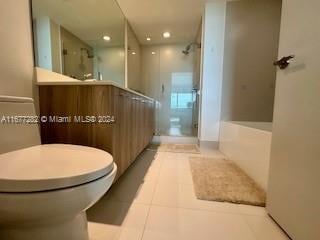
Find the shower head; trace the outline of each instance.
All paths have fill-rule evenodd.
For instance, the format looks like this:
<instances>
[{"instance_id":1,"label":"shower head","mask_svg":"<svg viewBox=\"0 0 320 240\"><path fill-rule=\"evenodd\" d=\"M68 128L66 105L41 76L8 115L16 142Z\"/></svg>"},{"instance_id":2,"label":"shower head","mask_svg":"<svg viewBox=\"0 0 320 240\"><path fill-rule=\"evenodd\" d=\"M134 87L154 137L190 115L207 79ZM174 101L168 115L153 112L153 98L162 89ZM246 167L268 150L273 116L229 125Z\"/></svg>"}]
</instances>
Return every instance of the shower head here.
<instances>
[{"instance_id":1,"label":"shower head","mask_svg":"<svg viewBox=\"0 0 320 240\"><path fill-rule=\"evenodd\" d=\"M191 47L193 43L192 43L188 45L185 50L182 51L183 54L188 55L190 52Z\"/></svg>"},{"instance_id":2,"label":"shower head","mask_svg":"<svg viewBox=\"0 0 320 240\"><path fill-rule=\"evenodd\" d=\"M94 56L89 49L85 48L81 48L81 51L86 51L87 57L87 58L91 59L95 57Z\"/></svg>"},{"instance_id":3,"label":"shower head","mask_svg":"<svg viewBox=\"0 0 320 240\"><path fill-rule=\"evenodd\" d=\"M183 50L182 53L186 55L190 54L189 53L189 51L185 50Z\"/></svg>"},{"instance_id":4,"label":"shower head","mask_svg":"<svg viewBox=\"0 0 320 240\"><path fill-rule=\"evenodd\" d=\"M185 50L182 51L183 54L188 55L190 52L193 45L198 46L196 47L201 48L201 44L194 42L190 43L190 44L186 46Z\"/></svg>"}]
</instances>

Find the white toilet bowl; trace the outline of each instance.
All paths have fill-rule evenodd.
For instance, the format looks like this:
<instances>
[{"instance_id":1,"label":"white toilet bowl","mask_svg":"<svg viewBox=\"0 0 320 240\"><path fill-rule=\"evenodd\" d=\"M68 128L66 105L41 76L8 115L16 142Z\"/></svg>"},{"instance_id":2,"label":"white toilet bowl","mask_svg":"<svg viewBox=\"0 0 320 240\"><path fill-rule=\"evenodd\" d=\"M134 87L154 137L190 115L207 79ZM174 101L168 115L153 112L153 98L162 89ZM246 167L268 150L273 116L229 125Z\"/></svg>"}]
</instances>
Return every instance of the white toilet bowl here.
<instances>
[{"instance_id":1,"label":"white toilet bowl","mask_svg":"<svg viewBox=\"0 0 320 240\"><path fill-rule=\"evenodd\" d=\"M110 154L101 150L89 147L62 144L40 145L39 129L37 124L11 124L5 120L15 116L35 116L32 99L0 96L0 119L8 116L0 124L0 240L88 240L87 220L85 211L102 197L110 187L115 177L117 169Z\"/></svg>"},{"instance_id":2,"label":"white toilet bowl","mask_svg":"<svg viewBox=\"0 0 320 240\"><path fill-rule=\"evenodd\" d=\"M87 222L85 211L102 197L110 187L114 179L117 167L113 162L111 155L103 151L88 147L69 145L41 145L7 153L0 155L0 240L54 240L88 240Z\"/></svg>"}]
</instances>

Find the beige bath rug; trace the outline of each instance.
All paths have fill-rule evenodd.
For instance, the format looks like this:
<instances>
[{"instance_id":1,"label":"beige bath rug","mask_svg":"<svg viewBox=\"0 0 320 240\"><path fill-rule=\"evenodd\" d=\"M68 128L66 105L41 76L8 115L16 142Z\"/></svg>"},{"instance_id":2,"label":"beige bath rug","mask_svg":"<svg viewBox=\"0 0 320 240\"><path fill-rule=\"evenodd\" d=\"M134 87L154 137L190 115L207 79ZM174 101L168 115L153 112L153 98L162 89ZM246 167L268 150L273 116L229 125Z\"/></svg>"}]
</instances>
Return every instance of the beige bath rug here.
<instances>
[{"instance_id":1,"label":"beige bath rug","mask_svg":"<svg viewBox=\"0 0 320 240\"><path fill-rule=\"evenodd\" d=\"M162 144L158 145L154 144L152 144L148 146L149 151L150 150L153 150L161 152L167 152L180 153L184 153L199 154L200 152L198 146L194 144Z\"/></svg>"},{"instance_id":2,"label":"beige bath rug","mask_svg":"<svg viewBox=\"0 0 320 240\"><path fill-rule=\"evenodd\" d=\"M265 206L266 196L265 192L248 176L238 167L231 161L222 159L207 158L201 157L190 157L190 163L194 185L195 192L198 199L205 200L228 202L235 203L259 206Z\"/></svg>"}]
</instances>

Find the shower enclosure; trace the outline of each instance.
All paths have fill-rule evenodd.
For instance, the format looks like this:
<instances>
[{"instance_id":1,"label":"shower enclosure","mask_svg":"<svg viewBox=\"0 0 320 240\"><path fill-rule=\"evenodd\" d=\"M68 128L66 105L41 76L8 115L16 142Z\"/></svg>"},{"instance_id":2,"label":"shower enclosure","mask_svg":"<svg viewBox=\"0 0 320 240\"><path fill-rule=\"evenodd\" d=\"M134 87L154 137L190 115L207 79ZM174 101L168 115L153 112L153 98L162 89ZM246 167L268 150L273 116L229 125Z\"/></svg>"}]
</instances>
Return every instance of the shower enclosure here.
<instances>
[{"instance_id":1,"label":"shower enclosure","mask_svg":"<svg viewBox=\"0 0 320 240\"><path fill-rule=\"evenodd\" d=\"M158 100L156 118L156 135L161 136L190 137L196 137L198 132L198 97L199 79L196 66L196 56L198 49L192 46L188 49L186 48L186 44L173 44L171 45L164 45L149 47L145 54L148 54L147 59L149 59L146 67L150 78L155 79L157 81L152 81L154 86L154 92L153 96Z\"/></svg>"}]
</instances>

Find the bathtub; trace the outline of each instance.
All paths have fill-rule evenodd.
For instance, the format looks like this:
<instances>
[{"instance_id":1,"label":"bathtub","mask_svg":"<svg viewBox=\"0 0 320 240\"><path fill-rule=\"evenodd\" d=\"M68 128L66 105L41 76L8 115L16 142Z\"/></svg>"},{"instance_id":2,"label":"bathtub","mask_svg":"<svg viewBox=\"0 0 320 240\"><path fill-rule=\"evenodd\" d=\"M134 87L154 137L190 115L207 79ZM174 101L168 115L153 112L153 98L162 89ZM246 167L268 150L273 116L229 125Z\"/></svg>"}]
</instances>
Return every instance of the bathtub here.
<instances>
[{"instance_id":1,"label":"bathtub","mask_svg":"<svg viewBox=\"0 0 320 240\"><path fill-rule=\"evenodd\" d=\"M270 155L272 132L272 123L268 122L237 122L221 122L220 130L219 149L228 159L232 160L254 180L259 186L265 190L267 189L269 171Z\"/></svg>"}]
</instances>

